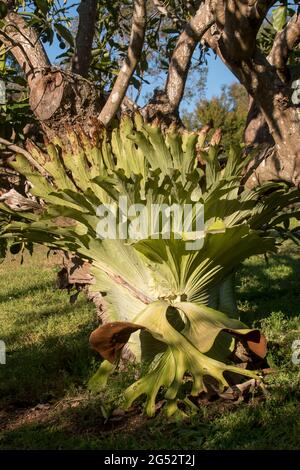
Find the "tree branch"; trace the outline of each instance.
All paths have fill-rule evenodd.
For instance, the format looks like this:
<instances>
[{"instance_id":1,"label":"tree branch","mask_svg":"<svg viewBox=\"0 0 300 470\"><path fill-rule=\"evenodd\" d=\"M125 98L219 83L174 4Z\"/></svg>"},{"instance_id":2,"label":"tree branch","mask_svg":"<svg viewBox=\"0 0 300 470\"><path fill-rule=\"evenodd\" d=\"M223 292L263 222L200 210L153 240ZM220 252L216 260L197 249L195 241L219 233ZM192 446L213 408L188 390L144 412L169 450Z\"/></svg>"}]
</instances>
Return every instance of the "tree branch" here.
<instances>
[{"instance_id":1,"label":"tree branch","mask_svg":"<svg viewBox=\"0 0 300 470\"><path fill-rule=\"evenodd\" d=\"M216 22L221 34L219 41L219 46L224 56L229 60L239 62L247 60L251 58L255 50L256 36L261 25L268 11L275 2L275 0L220 0L210 0L210 7L216 18Z\"/></svg>"},{"instance_id":2,"label":"tree branch","mask_svg":"<svg viewBox=\"0 0 300 470\"><path fill-rule=\"evenodd\" d=\"M124 61L109 97L98 118L106 127L109 124L118 110L122 102L128 88L132 76L140 58L143 46L146 26L146 0L135 0L134 7L130 42L126 59Z\"/></svg>"},{"instance_id":3,"label":"tree branch","mask_svg":"<svg viewBox=\"0 0 300 470\"><path fill-rule=\"evenodd\" d=\"M172 113L178 109L178 108L183 96L185 85L193 54L196 46L202 37L214 23L214 18L210 10L204 2L198 9L196 14L186 26L184 30L180 35L175 48L170 62L167 80L165 89Z\"/></svg>"},{"instance_id":4,"label":"tree branch","mask_svg":"<svg viewBox=\"0 0 300 470\"><path fill-rule=\"evenodd\" d=\"M2 39L1 39L6 46L11 46L10 51L13 55L28 78L29 88L32 81L35 77L35 70L46 68L44 69L50 68L50 62L42 44L33 28L29 27L26 22L21 16L14 12L9 12L5 18L5 28L1 32Z\"/></svg>"},{"instance_id":5,"label":"tree branch","mask_svg":"<svg viewBox=\"0 0 300 470\"><path fill-rule=\"evenodd\" d=\"M300 15L295 14L291 19L283 30L277 33L273 46L268 58L271 64L274 65L278 72L278 75L285 81L289 81L290 75L286 65L289 57L290 53L300 41Z\"/></svg>"},{"instance_id":6,"label":"tree branch","mask_svg":"<svg viewBox=\"0 0 300 470\"><path fill-rule=\"evenodd\" d=\"M87 78L92 56L91 51L95 32L95 28L98 14L97 13L97 0L82 0L77 10L79 15L79 21L75 44L75 52L72 61L72 72Z\"/></svg>"},{"instance_id":7,"label":"tree branch","mask_svg":"<svg viewBox=\"0 0 300 470\"><path fill-rule=\"evenodd\" d=\"M152 0L154 5L160 14L173 19L173 16L176 20L177 18L174 12L171 11L165 4L162 0Z\"/></svg>"},{"instance_id":8,"label":"tree branch","mask_svg":"<svg viewBox=\"0 0 300 470\"><path fill-rule=\"evenodd\" d=\"M164 16L168 18L173 21L176 25L181 25L185 23L185 22L180 19L176 14L176 12L172 11L169 7L169 6L165 4L166 3L161 0L152 0L154 5L159 13Z\"/></svg>"}]
</instances>

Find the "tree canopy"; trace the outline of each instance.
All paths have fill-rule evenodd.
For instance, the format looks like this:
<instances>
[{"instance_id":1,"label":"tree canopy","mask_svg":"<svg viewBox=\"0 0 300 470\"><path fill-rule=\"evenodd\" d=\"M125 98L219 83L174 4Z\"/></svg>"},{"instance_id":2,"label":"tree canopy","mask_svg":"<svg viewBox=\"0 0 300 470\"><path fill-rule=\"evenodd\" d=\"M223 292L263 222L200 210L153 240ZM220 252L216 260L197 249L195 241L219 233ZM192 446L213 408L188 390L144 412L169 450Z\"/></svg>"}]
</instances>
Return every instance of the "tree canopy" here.
<instances>
[{"instance_id":1,"label":"tree canopy","mask_svg":"<svg viewBox=\"0 0 300 470\"><path fill-rule=\"evenodd\" d=\"M245 141L248 146L263 144L263 150L253 162L253 184L266 179L280 179L298 185L300 180L298 91L300 74L299 53L300 22L298 12L298 0L290 2L269 0L196 0L192 1L170 0L117 0L108 2L104 0L83 0L78 3L59 0L0 0L0 74L6 86L7 102L1 109L1 154L8 154L10 144L24 145L26 139L45 133L51 138L51 132L60 133L67 123L71 125L77 124L92 131L94 119L106 126L123 111L132 112L138 107L147 121L159 120L162 124L182 126L180 107L186 88L188 78L192 79L192 93L201 95L201 74L204 70L207 54L216 54L233 73L244 88L251 102L245 133ZM237 140L241 137L239 125L233 118L232 124ZM204 101L197 110L201 114L205 107ZM227 109L223 102L221 108Z\"/></svg>"}]
</instances>

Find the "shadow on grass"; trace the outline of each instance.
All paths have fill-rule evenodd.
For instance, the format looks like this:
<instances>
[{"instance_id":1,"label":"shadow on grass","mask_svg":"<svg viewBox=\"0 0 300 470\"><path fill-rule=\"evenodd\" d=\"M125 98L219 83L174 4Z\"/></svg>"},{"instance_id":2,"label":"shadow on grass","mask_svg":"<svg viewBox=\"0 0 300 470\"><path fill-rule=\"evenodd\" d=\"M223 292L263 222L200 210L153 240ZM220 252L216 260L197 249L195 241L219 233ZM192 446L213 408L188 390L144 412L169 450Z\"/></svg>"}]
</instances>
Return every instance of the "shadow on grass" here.
<instances>
[{"instance_id":1,"label":"shadow on grass","mask_svg":"<svg viewBox=\"0 0 300 470\"><path fill-rule=\"evenodd\" d=\"M81 307L84 307L88 303L84 297L76 302L75 306L70 303L63 305L55 306L55 301L52 295L51 301L54 306L43 308L39 306L38 313L35 311L26 314L26 318L22 312L14 321L14 331L10 331L9 333L2 333L1 338L8 346L25 333L22 328L25 322L26 330L30 329L27 324L30 322L31 329L45 328L45 322L51 319L55 320L61 318L61 319L68 318L72 313L76 313ZM56 292L57 300L61 300L65 302L68 298L68 294L65 292ZM91 329L96 325L91 321L89 324ZM90 303L92 309L94 307Z\"/></svg>"},{"instance_id":2,"label":"shadow on grass","mask_svg":"<svg viewBox=\"0 0 300 470\"><path fill-rule=\"evenodd\" d=\"M291 250L290 256L280 253L273 255L267 263L263 257L256 257L249 260L243 265L239 271L237 278L237 296L241 313L242 320L249 324L255 320L259 320L267 317L273 312L283 312L286 318L291 319L300 315L300 250L297 248Z\"/></svg>"},{"instance_id":3,"label":"shadow on grass","mask_svg":"<svg viewBox=\"0 0 300 470\"><path fill-rule=\"evenodd\" d=\"M50 335L42 341L33 344L21 346L16 350L8 351L6 365L0 368L0 401L2 405L26 406L63 397L69 388L81 385L91 376L94 353L89 349L88 338L94 326L92 323L87 322L81 326L79 331L70 334L55 336Z\"/></svg>"},{"instance_id":4,"label":"shadow on grass","mask_svg":"<svg viewBox=\"0 0 300 470\"><path fill-rule=\"evenodd\" d=\"M128 450L143 449L147 450L172 449L194 450L203 449L299 449L299 441L300 423L298 418L299 412L299 404L297 400L289 402L289 406L281 407L275 399L269 402L257 405L240 405L235 410L215 414L213 420L202 410L189 421L170 421L163 417L148 419L138 414L129 414L119 422L106 422L101 415L99 402L88 403L83 407L76 409L69 408L41 424L26 424L13 430L4 432L0 437L0 449L85 449Z\"/></svg>"},{"instance_id":5,"label":"shadow on grass","mask_svg":"<svg viewBox=\"0 0 300 470\"><path fill-rule=\"evenodd\" d=\"M103 449L108 450L129 449L192 449L299 449L300 422L299 417L299 388L293 389L289 382L279 385L266 402L256 404L243 404L224 411L205 407L187 422L168 421L162 415L150 420L142 416L138 407L119 420L104 420L101 408L101 398L88 398L76 407L61 408L51 405L52 410L42 422L35 420L18 421L18 415L24 408L38 403L55 402L66 397L66 391L79 389L91 375L94 364L94 355L88 347L88 337L94 326L93 321L83 320L75 325L73 333L49 334L47 318L67 316L75 309L70 305L57 310L55 306L40 308L38 313L33 315L32 324L38 329L44 327L46 336L32 344L26 344L26 335L18 348L9 352L6 366L0 368L0 403L15 409L12 415L17 421L0 435L0 449ZM288 319L300 316L300 253L292 249L290 254L281 253L272 257L267 265L262 257L257 257L245 262L238 275L239 297L243 320L247 323L268 317L271 312L282 311ZM15 330L20 331L24 318L16 317ZM7 332L5 340L13 342L17 332ZM117 384L111 384L110 394L118 394ZM13 296L26 296L21 290L14 291ZM38 282L38 290L43 291L43 285ZM50 281L44 283L47 287L52 285Z\"/></svg>"},{"instance_id":6,"label":"shadow on grass","mask_svg":"<svg viewBox=\"0 0 300 470\"><path fill-rule=\"evenodd\" d=\"M0 304L2 303L6 303L9 299L14 300L25 298L28 295L33 294L31 293L37 294L37 293L45 291L45 289L53 289L57 286L55 286L55 282L51 279L44 281L39 280L39 282L34 284L34 286L28 286L24 287L14 288L4 294L0 295ZM26 282L28 283L28 279ZM1 309L1 304L0 307Z\"/></svg>"}]
</instances>

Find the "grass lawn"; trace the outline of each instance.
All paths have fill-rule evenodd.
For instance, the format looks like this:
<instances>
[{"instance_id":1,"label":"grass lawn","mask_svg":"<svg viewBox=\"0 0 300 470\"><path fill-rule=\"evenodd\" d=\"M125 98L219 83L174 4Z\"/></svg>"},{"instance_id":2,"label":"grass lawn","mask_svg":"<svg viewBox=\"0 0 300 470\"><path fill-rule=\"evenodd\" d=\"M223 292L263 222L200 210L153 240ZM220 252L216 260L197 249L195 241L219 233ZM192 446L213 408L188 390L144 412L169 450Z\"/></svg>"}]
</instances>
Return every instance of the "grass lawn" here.
<instances>
[{"instance_id":1,"label":"grass lawn","mask_svg":"<svg viewBox=\"0 0 300 470\"><path fill-rule=\"evenodd\" d=\"M260 327L268 337L269 343L268 363L277 370L266 378L267 396L254 396L246 402L236 404L232 402L218 401L202 406L199 412L184 421L168 420L159 414L151 419L144 417L137 405L124 415L119 410L107 418L106 412L111 403L121 407L120 391L130 380L133 370L112 377L105 392L98 396L90 396L86 390L86 381L98 367L99 359L88 347L88 336L97 324L94 308L81 293L76 304L71 306L67 292L54 289L60 259L58 255L47 259L45 249L37 249L32 257L25 255L22 266L19 257L10 256L0 267L0 340L4 340L7 346L7 365L0 365L0 449L183 449L187 450L208 449L300 449L300 367L291 362L293 340L300 339L300 249L286 244L266 262L264 257L253 257L242 265L238 278L238 295L241 320L248 324Z\"/></svg>"}]
</instances>

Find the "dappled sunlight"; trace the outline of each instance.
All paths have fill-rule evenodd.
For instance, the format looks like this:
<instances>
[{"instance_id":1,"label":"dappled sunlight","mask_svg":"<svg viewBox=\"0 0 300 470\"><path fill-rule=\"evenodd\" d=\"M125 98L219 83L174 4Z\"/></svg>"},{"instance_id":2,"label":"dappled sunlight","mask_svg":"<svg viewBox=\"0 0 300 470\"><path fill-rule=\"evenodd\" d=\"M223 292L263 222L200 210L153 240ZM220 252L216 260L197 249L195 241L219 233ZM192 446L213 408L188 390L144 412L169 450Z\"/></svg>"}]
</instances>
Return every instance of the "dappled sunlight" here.
<instances>
[{"instance_id":1,"label":"dappled sunlight","mask_svg":"<svg viewBox=\"0 0 300 470\"><path fill-rule=\"evenodd\" d=\"M267 259L262 256L253 257L246 261L239 271L237 279L237 295L241 317L247 324L251 324L255 319L261 318L265 318L273 312L282 311L289 318L300 316L300 250L294 245L285 243L278 253L273 255Z\"/></svg>"},{"instance_id":2,"label":"dappled sunlight","mask_svg":"<svg viewBox=\"0 0 300 470\"><path fill-rule=\"evenodd\" d=\"M1 302L0 319L9 347L7 368L0 368L0 401L2 408L0 415L0 448L11 449L136 449L167 449L178 448L178 441L182 449L227 449L275 448L290 449L297 448L299 427L296 410L299 397L299 372L296 365L291 372L290 361L290 342L297 331L299 294L291 306L292 293L299 280L298 251L287 245L279 254L271 257L267 268L263 257L254 257L243 264L239 276L239 297L248 306L248 312L241 313L251 322L263 318L262 329L272 341L282 341L282 353L271 347L272 359L288 369L266 379L271 394L263 400L259 395L240 405L220 400L207 404L203 403L196 414L183 423L171 424L160 416L150 420L142 416L139 403L126 413L117 410L106 420L107 405L118 400L121 406L120 392L132 379L133 369L111 377L107 390L93 397L85 390L85 384L95 367L93 356L87 345L88 335L95 325L94 307L83 299L73 306L68 303L68 296L56 291L51 291L47 286L45 299L49 306L41 304L34 305L37 298L41 301L43 288L34 295L37 280L29 279L26 285L28 292L21 301L15 300L15 305L21 307L17 313L13 309L3 310L7 303ZM276 292L281 296L280 290L274 281L286 290L282 303L282 313L277 313L279 298L273 298ZM56 274L49 268L41 270L40 278L48 277L52 282ZM276 278L282 259L288 276L281 279ZM27 314L22 315L21 306L27 304L28 296L30 300ZM258 285L262 286L259 296L253 296ZM64 299L54 308L58 295ZM271 280L273 267L276 276ZM21 268L26 270L26 262ZM273 301L277 307L273 310Z\"/></svg>"},{"instance_id":3,"label":"dappled sunlight","mask_svg":"<svg viewBox=\"0 0 300 470\"><path fill-rule=\"evenodd\" d=\"M14 276L15 283L11 280L0 283L0 318L1 338L5 341L7 348L7 365L0 368L0 403L30 404L63 396L68 388L75 384L80 385L88 378L93 355L89 348L87 340L90 332L97 324L94 307L82 293L75 305L70 304L68 294L55 289L56 274L50 259L47 267L46 249L42 252L38 249L29 262L25 261L23 265L16 263L13 270L7 270L6 262L2 265L0 275L1 281ZM39 276L30 276L32 267L30 261L34 261L36 271ZM13 299L6 295L11 289L14 294ZM37 259L40 269L36 270ZM4 278L4 271L10 274Z\"/></svg>"}]
</instances>

